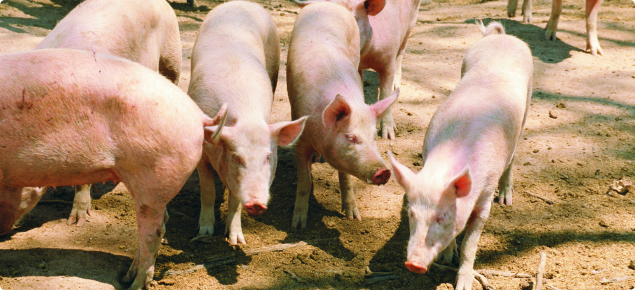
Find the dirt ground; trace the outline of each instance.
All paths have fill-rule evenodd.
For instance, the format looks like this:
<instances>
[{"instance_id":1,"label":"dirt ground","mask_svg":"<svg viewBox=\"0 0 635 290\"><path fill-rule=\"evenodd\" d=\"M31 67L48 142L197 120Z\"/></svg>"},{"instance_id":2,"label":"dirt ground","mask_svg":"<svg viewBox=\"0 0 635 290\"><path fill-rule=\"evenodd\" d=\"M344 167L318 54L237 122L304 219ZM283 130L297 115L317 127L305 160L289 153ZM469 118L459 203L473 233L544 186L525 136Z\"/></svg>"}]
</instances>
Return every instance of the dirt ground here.
<instances>
[{"instance_id":1,"label":"dirt ground","mask_svg":"<svg viewBox=\"0 0 635 290\"><path fill-rule=\"evenodd\" d=\"M420 153L425 131L432 115L459 81L462 57L467 49L481 37L472 19L501 20L509 33L529 43L534 57L534 92L526 127L519 144L514 165L515 189L513 207L494 205L480 240L475 269L536 274L540 252L546 252L545 283L555 289L631 289L635 288L635 193L618 194L607 190L616 179L635 177L635 4L630 0L605 0L599 13L598 34L605 55L597 58L585 52L584 1L564 1L557 41L544 41L543 30L548 20L551 2L542 0L534 2L534 24L522 24L520 15L508 21L505 1L433 0L432 4L421 5L417 24L409 40L403 64L402 93L393 110L398 130L397 139L377 141L383 157L389 148L403 164L417 170L422 167ZM189 241L196 236L200 206L198 178L196 172L168 207L167 244L162 246L156 262L154 289L452 289L455 273L434 267L425 275L410 273L403 267L409 231L403 208L403 191L393 179L379 188L356 180L357 200L363 221L346 220L341 212L337 173L327 164L314 164L314 189L306 230L290 229L296 188L296 170L292 149L279 150L279 163L267 212L257 219L242 213L243 231L248 245L230 246L222 235L227 212L227 194L217 196L216 233L210 240ZM84 227L66 226L73 196L73 188L59 188L43 198L68 202L41 202L11 235L0 240L0 289L125 289L119 280L131 264L138 242L133 201L123 185L95 185L92 218ZM0 54L32 49L78 1L46 0L5 0L0 3ZM282 56L279 85L274 98L273 122L291 119L286 87L285 64L290 33L299 8L287 1L258 1L270 10L281 34ZM183 0L172 3L180 23L184 60L180 87L186 91L190 74L190 55L199 27L208 10L222 2L199 0L200 10L189 9ZM491 276L489 282L497 289L532 289L533 279ZM376 73L365 73L366 100L371 100L377 92L378 80ZM379 282L365 276L368 270L388 274ZM282 249L274 246L302 242ZM473 289L483 289L476 281Z\"/></svg>"}]
</instances>

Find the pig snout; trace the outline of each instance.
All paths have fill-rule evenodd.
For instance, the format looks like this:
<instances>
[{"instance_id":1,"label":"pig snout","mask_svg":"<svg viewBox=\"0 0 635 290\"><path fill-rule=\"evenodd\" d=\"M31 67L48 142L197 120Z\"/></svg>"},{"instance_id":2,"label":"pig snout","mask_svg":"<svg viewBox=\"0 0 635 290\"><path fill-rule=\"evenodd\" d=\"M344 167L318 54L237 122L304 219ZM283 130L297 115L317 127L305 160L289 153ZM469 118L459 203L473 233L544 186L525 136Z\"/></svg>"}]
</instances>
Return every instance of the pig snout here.
<instances>
[{"instance_id":1,"label":"pig snout","mask_svg":"<svg viewBox=\"0 0 635 290\"><path fill-rule=\"evenodd\" d=\"M375 172L372 179L372 183L378 185L382 185L387 183L391 176L391 174L390 170L386 168L382 168Z\"/></svg>"},{"instance_id":2,"label":"pig snout","mask_svg":"<svg viewBox=\"0 0 635 290\"><path fill-rule=\"evenodd\" d=\"M264 205L258 202L254 202L250 201L245 204L244 207L248 214L252 216L258 216L262 215L267 208L266 205Z\"/></svg>"},{"instance_id":3,"label":"pig snout","mask_svg":"<svg viewBox=\"0 0 635 290\"><path fill-rule=\"evenodd\" d=\"M424 266L416 262L407 261L405 264L406 267L409 271L420 274L423 274L427 272L427 268Z\"/></svg>"}]
</instances>

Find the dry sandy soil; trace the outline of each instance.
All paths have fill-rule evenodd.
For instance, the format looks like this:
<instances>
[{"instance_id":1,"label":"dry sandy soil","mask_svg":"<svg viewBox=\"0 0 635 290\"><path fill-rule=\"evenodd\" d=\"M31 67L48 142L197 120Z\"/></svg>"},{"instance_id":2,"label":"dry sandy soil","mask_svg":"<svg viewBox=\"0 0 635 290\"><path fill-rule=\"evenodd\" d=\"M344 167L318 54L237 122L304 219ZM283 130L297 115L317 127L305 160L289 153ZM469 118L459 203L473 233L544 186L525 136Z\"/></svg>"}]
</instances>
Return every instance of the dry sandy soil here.
<instances>
[{"instance_id":1,"label":"dry sandy soil","mask_svg":"<svg viewBox=\"0 0 635 290\"><path fill-rule=\"evenodd\" d=\"M522 24L520 15L508 21L505 1L443 0L421 6L417 24L410 38L404 59L401 98L394 108L398 132L397 140L378 140L382 155L390 148L401 162L416 170L421 169L421 146L430 117L459 81L461 61L466 50L481 37L472 19L501 20L509 33L529 43L535 59L534 92L526 127L519 144L514 166L515 190L513 207L494 205L480 240L475 269L535 274L541 252L546 252L545 284L560 289L632 289L635 285L635 195L608 192L608 186L616 180L635 177L635 4L630 0L605 0L599 15L599 37L605 56L594 57L585 52L584 1L565 1L557 41L545 41L542 33L548 19L550 1L539 0L534 3L534 24ZM189 241L196 236L200 204L198 178L196 173L168 206L171 215L167 227L167 244L160 248L152 289L452 289L455 273L434 267L425 276L408 272L403 265L409 232L403 209L403 191L394 180L379 188L356 180L358 204L363 221L346 220L341 212L337 173L328 164L314 164L315 194L311 199L307 230L290 229L296 186L296 170L292 150L281 150L269 208L263 216L254 219L243 212L242 219L247 245L230 246L222 235L227 211L227 194L218 196L215 237L202 241ZM105 184L94 187L92 218L84 227L66 226L73 196L72 188L59 188L48 193L44 200L63 200L68 203L52 202L39 204L10 236L0 239L0 289L122 289L119 279L130 265L138 243L133 201L123 185ZM0 5L0 54L32 49L78 1L46 0L4 0ZM298 8L286 1L260 1L271 13L278 25L283 45L280 83L275 95L273 121L290 120L290 111L286 89L285 66L289 37ZM181 1L172 3L180 22L184 62L180 87L187 90L190 72L189 56L199 27L207 12L221 2L199 0L202 9L191 10ZM497 289L532 289L533 279L493 276L488 280ZM376 73L365 73L366 100L372 100L379 84ZM364 276L369 271L390 273L387 280L376 282ZM306 241L280 251L273 246ZM532 197L532 193L550 201ZM473 289L482 289L476 282Z\"/></svg>"}]
</instances>

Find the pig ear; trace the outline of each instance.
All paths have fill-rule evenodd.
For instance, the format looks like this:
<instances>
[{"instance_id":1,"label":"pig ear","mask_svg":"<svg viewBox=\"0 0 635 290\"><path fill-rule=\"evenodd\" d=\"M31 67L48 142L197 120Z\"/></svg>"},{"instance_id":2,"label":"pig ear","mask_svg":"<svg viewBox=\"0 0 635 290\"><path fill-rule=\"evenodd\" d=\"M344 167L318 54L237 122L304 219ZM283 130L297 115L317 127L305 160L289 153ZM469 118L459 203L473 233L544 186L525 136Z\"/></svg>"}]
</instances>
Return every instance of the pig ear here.
<instances>
[{"instance_id":1,"label":"pig ear","mask_svg":"<svg viewBox=\"0 0 635 290\"><path fill-rule=\"evenodd\" d=\"M379 119L383 117L387 110L389 108L395 103L398 98L400 92L400 88L397 88L390 96L390 97L384 99L370 106L371 112L375 115L376 119Z\"/></svg>"},{"instance_id":2,"label":"pig ear","mask_svg":"<svg viewBox=\"0 0 635 290\"><path fill-rule=\"evenodd\" d=\"M272 135L272 139L277 140L277 146L288 146L294 143L301 134L304 128L308 116L304 116L299 119L294 121L288 122L280 122L275 124L269 125L270 130Z\"/></svg>"},{"instance_id":3,"label":"pig ear","mask_svg":"<svg viewBox=\"0 0 635 290\"><path fill-rule=\"evenodd\" d=\"M453 180L448 186L453 186L456 191L456 197L459 198L467 196L470 193L471 189L472 181L468 166L459 174Z\"/></svg>"},{"instance_id":4,"label":"pig ear","mask_svg":"<svg viewBox=\"0 0 635 290\"><path fill-rule=\"evenodd\" d=\"M225 124L227 117L227 107L224 103L214 120L219 125L211 126L207 126L204 128L205 134L205 140L206 140L214 145L219 146L221 142L221 133Z\"/></svg>"},{"instance_id":5,"label":"pig ear","mask_svg":"<svg viewBox=\"0 0 635 290\"><path fill-rule=\"evenodd\" d=\"M342 95L337 94L335 98L325 109L323 113L323 119L324 125L328 128L334 128L338 122L348 120L351 112L351 108Z\"/></svg>"},{"instance_id":6,"label":"pig ear","mask_svg":"<svg viewBox=\"0 0 635 290\"><path fill-rule=\"evenodd\" d=\"M365 0L364 2L364 6L369 16L374 16L381 12L384 8L386 3L386 0Z\"/></svg>"},{"instance_id":7,"label":"pig ear","mask_svg":"<svg viewBox=\"0 0 635 290\"><path fill-rule=\"evenodd\" d=\"M398 183L408 192L410 189L412 180L415 178L416 174L411 170L407 167L398 162L390 150L388 152L389 161L391 165L392 171Z\"/></svg>"},{"instance_id":8,"label":"pig ear","mask_svg":"<svg viewBox=\"0 0 635 290\"><path fill-rule=\"evenodd\" d=\"M309 1L297 0L292 1L296 3L296 5L297 5L302 8L303 7L309 4L315 3L315 1Z\"/></svg>"}]
</instances>

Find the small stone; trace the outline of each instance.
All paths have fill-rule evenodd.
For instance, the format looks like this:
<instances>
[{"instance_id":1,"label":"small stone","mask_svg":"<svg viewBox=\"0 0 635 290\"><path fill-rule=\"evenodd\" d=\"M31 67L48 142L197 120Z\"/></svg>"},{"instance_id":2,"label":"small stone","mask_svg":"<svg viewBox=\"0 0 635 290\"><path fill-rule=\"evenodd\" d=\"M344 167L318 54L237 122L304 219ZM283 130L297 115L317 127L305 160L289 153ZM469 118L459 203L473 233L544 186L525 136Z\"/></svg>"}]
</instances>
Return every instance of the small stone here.
<instances>
[{"instance_id":1,"label":"small stone","mask_svg":"<svg viewBox=\"0 0 635 290\"><path fill-rule=\"evenodd\" d=\"M635 270L635 260L631 260L629 265L628 268L634 270Z\"/></svg>"},{"instance_id":2,"label":"small stone","mask_svg":"<svg viewBox=\"0 0 635 290\"><path fill-rule=\"evenodd\" d=\"M609 227L609 225L606 221L602 220L599 222L600 227L601 226L607 228Z\"/></svg>"},{"instance_id":3,"label":"small stone","mask_svg":"<svg viewBox=\"0 0 635 290\"><path fill-rule=\"evenodd\" d=\"M539 149L535 149L534 148L533 153L538 153L539 151Z\"/></svg>"},{"instance_id":4,"label":"small stone","mask_svg":"<svg viewBox=\"0 0 635 290\"><path fill-rule=\"evenodd\" d=\"M557 104L556 107L561 109L566 107L567 106L563 103L561 102Z\"/></svg>"},{"instance_id":5,"label":"small stone","mask_svg":"<svg viewBox=\"0 0 635 290\"><path fill-rule=\"evenodd\" d=\"M522 165L524 166L528 166L533 165L529 162L526 162Z\"/></svg>"}]
</instances>

